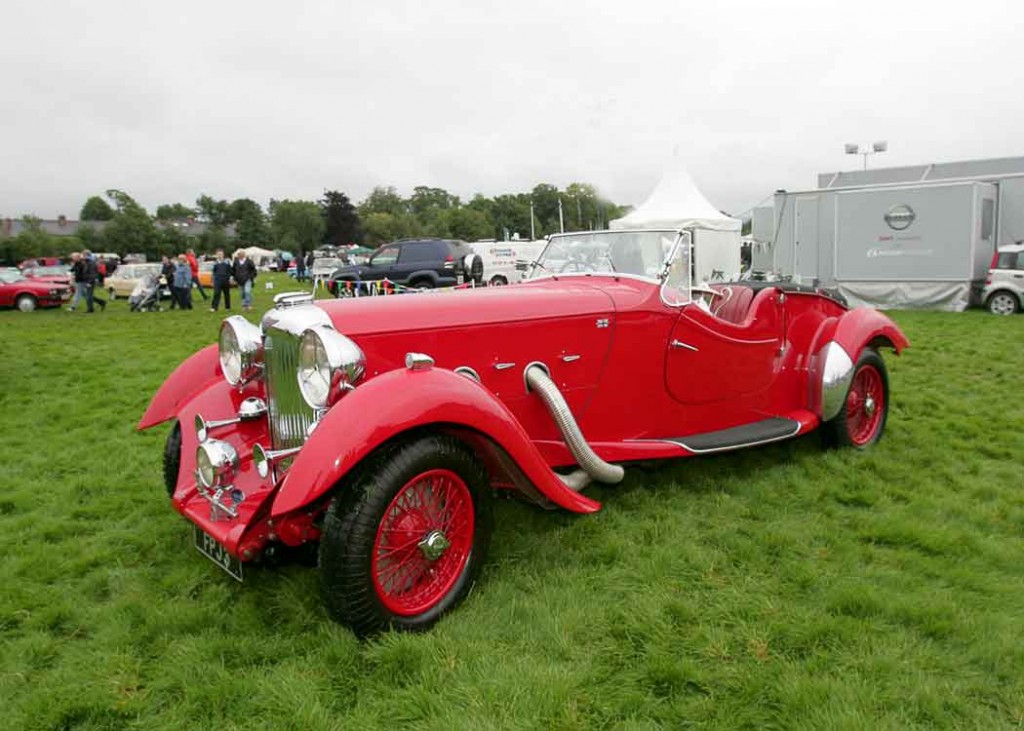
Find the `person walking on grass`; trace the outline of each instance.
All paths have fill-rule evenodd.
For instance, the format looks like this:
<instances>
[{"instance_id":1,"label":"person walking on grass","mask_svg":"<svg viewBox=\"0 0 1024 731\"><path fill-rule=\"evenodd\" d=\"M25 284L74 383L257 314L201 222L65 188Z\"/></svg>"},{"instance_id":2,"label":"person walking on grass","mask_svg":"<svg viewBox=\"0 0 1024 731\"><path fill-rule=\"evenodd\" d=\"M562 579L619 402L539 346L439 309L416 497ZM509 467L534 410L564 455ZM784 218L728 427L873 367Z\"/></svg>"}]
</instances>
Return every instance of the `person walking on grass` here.
<instances>
[{"instance_id":1,"label":"person walking on grass","mask_svg":"<svg viewBox=\"0 0 1024 731\"><path fill-rule=\"evenodd\" d=\"M179 255L173 279L173 285L180 309L192 310L191 295L192 279L191 268L185 254Z\"/></svg>"},{"instance_id":2,"label":"person walking on grass","mask_svg":"<svg viewBox=\"0 0 1024 731\"><path fill-rule=\"evenodd\" d=\"M303 252L300 250L296 259L296 281L301 282L305 281L306 269L305 258Z\"/></svg>"},{"instance_id":3,"label":"person walking on grass","mask_svg":"<svg viewBox=\"0 0 1024 731\"><path fill-rule=\"evenodd\" d=\"M74 312L83 298L86 303L86 313L94 313L93 287L96 277L96 272L94 264L80 252L73 252L71 255L72 265L71 269L75 286L75 294L67 311ZM105 309L105 301L99 301L101 308Z\"/></svg>"},{"instance_id":4,"label":"person walking on grass","mask_svg":"<svg viewBox=\"0 0 1024 731\"><path fill-rule=\"evenodd\" d=\"M93 256L90 251L86 250L82 253L90 264L90 268L93 273L93 281L91 285L93 302L101 307L101 310L105 311L106 304L106 300L99 296L97 289L102 293L106 276L106 266L103 261Z\"/></svg>"},{"instance_id":5,"label":"person walking on grass","mask_svg":"<svg viewBox=\"0 0 1024 731\"><path fill-rule=\"evenodd\" d=\"M220 297L223 292L225 310L231 310L230 293L230 281L233 271L233 266L231 262L225 258L223 250L218 249L216 253L216 260L214 264L212 273L213 283L213 295L212 304L210 311L216 311L219 307Z\"/></svg>"},{"instance_id":6,"label":"person walking on grass","mask_svg":"<svg viewBox=\"0 0 1024 731\"><path fill-rule=\"evenodd\" d=\"M174 278L176 267L175 263L166 255L162 255L162 266L161 273L164 279L164 282L170 293L171 303L169 309L174 310L178 305L177 294L174 285Z\"/></svg>"},{"instance_id":7,"label":"person walking on grass","mask_svg":"<svg viewBox=\"0 0 1024 731\"><path fill-rule=\"evenodd\" d=\"M206 292L202 286L198 276L198 262L193 249L189 248L186 252L187 261L190 268L193 285L197 288L204 300L204 301L208 299ZM191 309L191 296L189 302L190 306L189 309Z\"/></svg>"},{"instance_id":8,"label":"person walking on grass","mask_svg":"<svg viewBox=\"0 0 1024 731\"><path fill-rule=\"evenodd\" d=\"M235 261L233 267L233 276L237 285L241 291L242 305L243 310L252 310L253 292L254 283L257 275L256 268L252 261L247 257L246 252L242 249L235 251Z\"/></svg>"}]
</instances>

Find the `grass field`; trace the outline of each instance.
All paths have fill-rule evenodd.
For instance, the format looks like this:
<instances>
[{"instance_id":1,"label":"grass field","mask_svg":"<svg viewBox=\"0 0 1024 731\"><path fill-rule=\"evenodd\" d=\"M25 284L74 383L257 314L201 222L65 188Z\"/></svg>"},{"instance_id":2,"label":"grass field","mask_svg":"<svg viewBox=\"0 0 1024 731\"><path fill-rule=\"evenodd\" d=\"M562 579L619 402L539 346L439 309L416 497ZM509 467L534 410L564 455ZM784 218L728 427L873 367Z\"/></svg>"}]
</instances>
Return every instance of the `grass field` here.
<instances>
[{"instance_id":1,"label":"grass field","mask_svg":"<svg viewBox=\"0 0 1024 731\"><path fill-rule=\"evenodd\" d=\"M0 643L0 727L15 729L167 729L556 728L998 729L1024 727L1024 321L981 314L894 313L914 345L901 359L889 357L893 407L884 441L867 453L821 452L816 435L740 454L675 463L657 472L629 471L622 486L591 491L606 507L589 518L539 510L517 502L499 502L492 551L481 581L465 604L425 635L387 635L363 644L324 616L315 569L298 565L251 570L243 587L221 573L191 547L188 526L167 504L159 472L166 427L139 434L133 427L161 381L183 358L214 339L220 316L206 311L131 314L117 301L102 314L0 312ZM265 309L270 293L259 290L256 310Z\"/></svg>"}]
</instances>

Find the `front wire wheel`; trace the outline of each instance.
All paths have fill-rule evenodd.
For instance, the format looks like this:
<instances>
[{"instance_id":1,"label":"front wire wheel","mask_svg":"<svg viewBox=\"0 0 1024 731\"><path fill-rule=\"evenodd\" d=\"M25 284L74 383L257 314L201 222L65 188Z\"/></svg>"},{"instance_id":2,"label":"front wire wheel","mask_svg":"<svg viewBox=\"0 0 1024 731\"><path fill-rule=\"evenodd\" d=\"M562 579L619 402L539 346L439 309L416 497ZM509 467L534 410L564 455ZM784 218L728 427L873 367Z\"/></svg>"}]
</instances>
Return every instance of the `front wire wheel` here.
<instances>
[{"instance_id":1,"label":"front wire wheel","mask_svg":"<svg viewBox=\"0 0 1024 731\"><path fill-rule=\"evenodd\" d=\"M490 489L485 471L467 446L453 437L437 434L399 443L377 452L351 481L344 481L326 514L320 546L320 565L325 602L331 615L363 636L392 627L412 631L426 629L465 598L472 586L486 557L492 526Z\"/></svg>"},{"instance_id":2,"label":"front wire wheel","mask_svg":"<svg viewBox=\"0 0 1024 731\"><path fill-rule=\"evenodd\" d=\"M889 392L887 372L883 360L874 349L865 349L858 360L843 406L837 415L823 425L823 434L827 446L845 446L861 449L867 448L881 438L887 418L889 403Z\"/></svg>"}]
</instances>

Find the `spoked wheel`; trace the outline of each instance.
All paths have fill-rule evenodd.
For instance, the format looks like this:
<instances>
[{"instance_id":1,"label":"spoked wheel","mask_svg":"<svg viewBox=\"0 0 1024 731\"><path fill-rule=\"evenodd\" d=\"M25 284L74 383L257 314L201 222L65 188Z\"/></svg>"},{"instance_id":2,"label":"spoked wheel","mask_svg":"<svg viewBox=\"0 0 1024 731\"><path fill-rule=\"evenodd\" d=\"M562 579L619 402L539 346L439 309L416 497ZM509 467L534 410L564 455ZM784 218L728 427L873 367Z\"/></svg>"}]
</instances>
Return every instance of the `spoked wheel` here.
<instances>
[{"instance_id":1,"label":"spoked wheel","mask_svg":"<svg viewBox=\"0 0 1024 731\"><path fill-rule=\"evenodd\" d=\"M445 435L430 435L382 450L351 480L341 485L325 519L320 548L320 565L326 604L332 616L364 636L390 627L405 630L424 630L461 602L470 589L485 558L491 531L491 497L486 473L470 450L461 442Z\"/></svg>"},{"instance_id":2,"label":"spoked wheel","mask_svg":"<svg viewBox=\"0 0 1024 731\"><path fill-rule=\"evenodd\" d=\"M1001 291L995 293L989 297L986 306L990 313L998 315L1011 315L1017 312L1018 308L1018 302L1016 296L1009 292Z\"/></svg>"},{"instance_id":3,"label":"spoked wheel","mask_svg":"<svg viewBox=\"0 0 1024 731\"><path fill-rule=\"evenodd\" d=\"M880 440L887 419L889 394L887 374L883 360L875 350L866 349L859 359L843 406L838 415L823 425L823 433L828 446L848 446L862 450Z\"/></svg>"}]
</instances>

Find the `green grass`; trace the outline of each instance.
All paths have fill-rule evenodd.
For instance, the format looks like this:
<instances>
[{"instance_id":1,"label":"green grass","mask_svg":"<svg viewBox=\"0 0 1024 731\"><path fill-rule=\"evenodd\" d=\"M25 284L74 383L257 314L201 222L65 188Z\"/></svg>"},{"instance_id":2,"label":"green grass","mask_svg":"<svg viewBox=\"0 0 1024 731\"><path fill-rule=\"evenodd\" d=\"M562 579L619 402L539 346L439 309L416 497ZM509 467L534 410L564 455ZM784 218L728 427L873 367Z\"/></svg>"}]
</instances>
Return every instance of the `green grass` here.
<instances>
[{"instance_id":1,"label":"green grass","mask_svg":"<svg viewBox=\"0 0 1024 731\"><path fill-rule=\"evenodd\" d=\"M387 635L363 644L324 616L315 568L253 569L241 587L192 550L188 525L166 504L159 469L165 427L139 434L133 428L155 389L180 360L214 339L219 316L206 311L129 314L121 301L100 314L0 312L0 551L0 727L16 729L295 729L392 727L439 728L762 728L795 729L1020 728L1024 714L1024 317L995 318L982 313L895 313L914 345L901 359L889 357L893 406L885 439L868 453L821 452L816 435L750 452L674 463L654 473L631 469L622 486L592 490L605 509L589 518L539 510L517 502L498 503L493 548L482 580L464 605L424 635ZM256 311L266 308L271 293L259 289Z\"/></svg>"}]
</instances>

